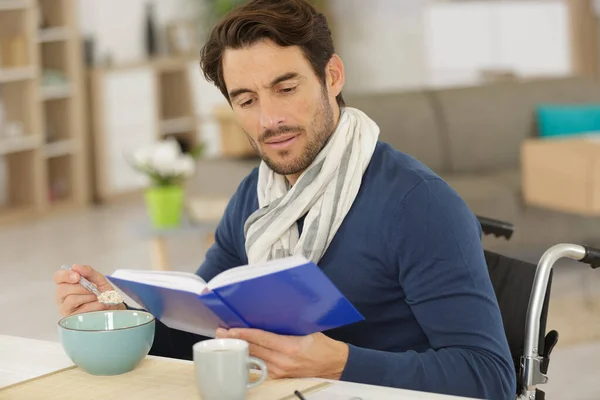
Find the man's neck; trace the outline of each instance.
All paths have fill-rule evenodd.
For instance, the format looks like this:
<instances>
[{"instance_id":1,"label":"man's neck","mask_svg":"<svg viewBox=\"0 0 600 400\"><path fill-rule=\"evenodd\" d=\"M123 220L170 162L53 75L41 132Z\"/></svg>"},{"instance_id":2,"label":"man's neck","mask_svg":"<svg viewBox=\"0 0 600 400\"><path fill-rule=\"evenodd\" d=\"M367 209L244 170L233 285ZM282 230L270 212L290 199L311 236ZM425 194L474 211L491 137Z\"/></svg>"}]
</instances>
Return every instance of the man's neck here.
<instances>
[{"instance_id":1,"label":"man's neck","mask_svg":"<svg viewBox=\"0 0 600 400\"><path fill-rule=\"evenodd\" d=\"M303 171L297 174L291 175L286 175L286 179L287 179L290 186L290 188L294 185L297 180L302 173Z\"/></svg>"},{"instance_id":2,"label":"man's neck","mask_svg":"<svg viewBox=\"0 0 600 400\"><path fill-rule=\"evenodd\" d=\"M341 111L340 107L336 105L333 109L334 117L334 128L330 134L328 140L336 129L339 122ZM297 180L301 175L304 171L291 175L286 175L286 179L287 179L290 186L291 187L295 184ZM325 146L326 144L328 142L325 142Z\"/></svg>"}]
</instances>

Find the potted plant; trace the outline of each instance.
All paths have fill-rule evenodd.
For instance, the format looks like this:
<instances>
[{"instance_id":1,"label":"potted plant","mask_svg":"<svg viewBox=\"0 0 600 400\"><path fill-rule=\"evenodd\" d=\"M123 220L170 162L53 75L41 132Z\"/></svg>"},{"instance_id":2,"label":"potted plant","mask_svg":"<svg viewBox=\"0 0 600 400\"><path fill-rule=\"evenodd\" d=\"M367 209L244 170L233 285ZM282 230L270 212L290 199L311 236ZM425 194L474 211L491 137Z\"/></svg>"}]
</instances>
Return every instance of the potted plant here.
<instances>
[{"instance_id":1,"label":"potted plant","mask_svg":"<svg viewBox=\"0 0 600 400\"><path fill-rule=\"evenodd\" d=\"M161 229L180 226L184 202L184 182L194 174L196 165L195 158L201 153L201 146L188 153L184 153L179 143L175 139L169 138L147 147L141 148L133 153L130 161L134 169L144 174L149 179L149 184L145 191L145 199L151 221L155 228Z\"/></svg>"}]
</instances>

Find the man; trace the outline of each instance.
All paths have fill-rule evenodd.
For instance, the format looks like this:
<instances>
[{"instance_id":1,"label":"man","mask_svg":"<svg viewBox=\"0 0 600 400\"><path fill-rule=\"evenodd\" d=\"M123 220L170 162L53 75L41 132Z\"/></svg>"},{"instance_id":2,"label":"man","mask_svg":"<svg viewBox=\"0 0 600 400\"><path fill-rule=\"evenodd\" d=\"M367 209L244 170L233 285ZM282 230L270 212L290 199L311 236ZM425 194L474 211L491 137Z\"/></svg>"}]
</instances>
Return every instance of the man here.
<instances>
[{"instance_id":1,"label":"man","mask_svg":"<svg viewBox=\"0 0 600 400\"><path fill-rule=\"evenodd\" d=\"M215 242L197 273L206 281L228 268L291 255L302 255L318 263L320 267L366 318L364 322L304 337L283 336L251 329L218 330L217 337L238 337L250 343L251 354L264 360L272 377L321 377L426 391L486 398L513 398L516 378L498 307L485 263L478 221L457 194L448 185L420 162L378 141L379 128L360 110L345 106L341 93L344 82L344 66L335 52L325 18L304 0L253 0L227 15L214 29L201 54L201 64L206 77L220 88L263 163L243 180L231 200L215 234ZM75 265L73 273L57 271L57 298L62 315L104 309L95 298L77 285L79 273L99 285L102 292L111 288L105 278L90 267ZM152 354L191 359L191 346L203 338L168 328L159 322Z\"/></svg>"}]
</instances>

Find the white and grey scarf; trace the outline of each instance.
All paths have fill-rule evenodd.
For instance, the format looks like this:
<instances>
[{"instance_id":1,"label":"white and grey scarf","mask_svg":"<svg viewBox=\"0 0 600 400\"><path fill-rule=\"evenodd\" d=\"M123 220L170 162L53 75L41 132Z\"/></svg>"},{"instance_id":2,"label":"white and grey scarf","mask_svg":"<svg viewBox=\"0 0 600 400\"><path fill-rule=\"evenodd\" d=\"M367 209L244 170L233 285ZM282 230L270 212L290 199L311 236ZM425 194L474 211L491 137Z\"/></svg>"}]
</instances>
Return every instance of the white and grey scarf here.
<instances>
[{"instance_id":1,"label":"white and grey scarf","mask_svg":"<svg viewBox=\"0 0 600 400\"><path fill-rule=\"evenodd\" d=\"M354 108L344 107L341 111L339 123L327 144L312 163L300 176L294 185L289 189L285 176L274 173L263 161L259 167L259 173L257 189L258 193L259 209L248 218L245 224L246 249L249 263L253 264L294 255L302 256L317 263L324 254L353 203L359 190L364 172L369 164L379 136L379 127L363 112ZM306 214L303 231L300 236L296 221Z\"/></svg>"}]
</instances>

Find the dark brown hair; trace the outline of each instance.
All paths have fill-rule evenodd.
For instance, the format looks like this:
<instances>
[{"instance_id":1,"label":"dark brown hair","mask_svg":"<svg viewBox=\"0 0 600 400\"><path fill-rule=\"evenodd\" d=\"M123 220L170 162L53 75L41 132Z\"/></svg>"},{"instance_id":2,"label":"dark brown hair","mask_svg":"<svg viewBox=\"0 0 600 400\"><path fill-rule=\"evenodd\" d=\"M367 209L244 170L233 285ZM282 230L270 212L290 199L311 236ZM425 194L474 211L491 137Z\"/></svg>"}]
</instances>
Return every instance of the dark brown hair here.
<instances>
[{"instance_id":1,"label":"dark brown hair","mask_svg":"<svg viewBox=\"0 0 600 400\"><path fill-rule=\"evenodd\" d=\"M224 51L228 48L237 49L245 47L264 39L269 39L280 46L299 46L312 68L324 87L326 81L325 68L334 53L334 47L331 33L324 15L316 10L307 0L251 0L233 10L220 21L213 29L207 42L202 49L200 65L207 80L214 83L229 101L228 91L223 77L222 60ZM345 104L341 93L336 98L337 102L340 107Z\"/></svg>"}]
</instances>

